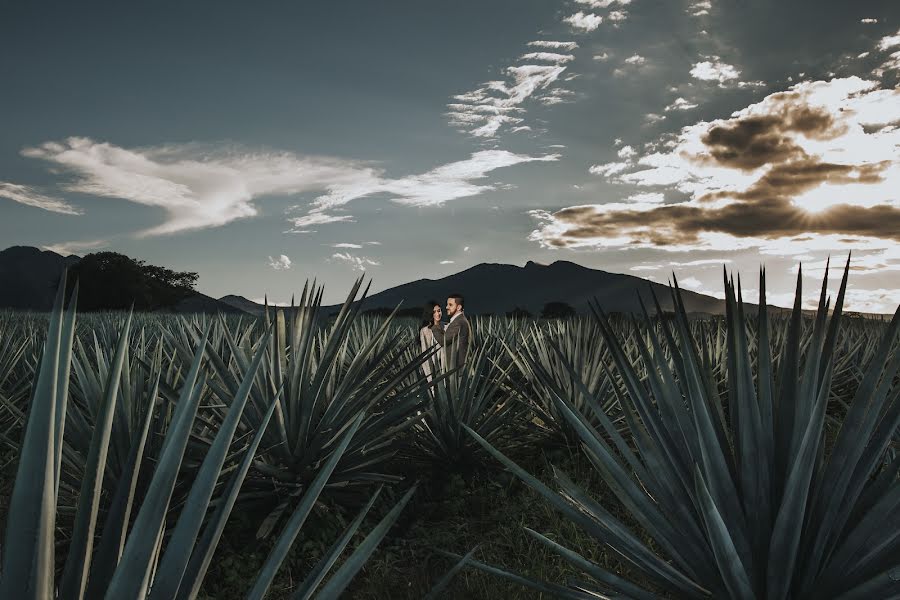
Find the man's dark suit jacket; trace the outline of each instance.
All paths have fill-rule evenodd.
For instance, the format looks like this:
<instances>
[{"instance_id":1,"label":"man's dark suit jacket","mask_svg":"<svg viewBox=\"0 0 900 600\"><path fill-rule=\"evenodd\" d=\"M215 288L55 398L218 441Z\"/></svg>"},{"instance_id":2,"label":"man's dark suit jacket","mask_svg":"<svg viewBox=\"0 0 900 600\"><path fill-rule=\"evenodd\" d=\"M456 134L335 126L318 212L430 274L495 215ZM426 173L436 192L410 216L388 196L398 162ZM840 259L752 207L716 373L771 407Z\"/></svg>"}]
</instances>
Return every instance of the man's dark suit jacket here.
<instances>
[{"instance_id":1,"label":"man's dark suit jacket","mask_svg":"<svg viewBox=\"0 0 900 600\"><path fill-rule=\"evenodd\" d=\"M446 368L451 369L461 366L465 363L471 341L471 332L470 325L467 320L464 312L450 322L444 333L444 346L446 354L446 360L445 364Z\"/></svg>"}]
</instances>

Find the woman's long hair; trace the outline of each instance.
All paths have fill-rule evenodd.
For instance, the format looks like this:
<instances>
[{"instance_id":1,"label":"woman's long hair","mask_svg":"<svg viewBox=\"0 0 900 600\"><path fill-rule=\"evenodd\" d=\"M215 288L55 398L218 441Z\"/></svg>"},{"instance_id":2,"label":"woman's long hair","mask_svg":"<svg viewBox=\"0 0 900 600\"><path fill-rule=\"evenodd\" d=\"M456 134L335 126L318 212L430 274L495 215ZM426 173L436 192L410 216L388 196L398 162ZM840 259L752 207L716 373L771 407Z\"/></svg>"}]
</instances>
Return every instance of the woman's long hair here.
<instances>
[{"instance_id":1,"label":"woman's long hair","mask_svg":"<svg viewBox=\"0 0 900 600\"><path fill-rule=\"evenodd\" d=\"M435 306L439 306L438 302L432 300L425 304L422 316L420 325L420 329L424 327L431 327L433 324L433 310Z\"/></svg>"}]
</instances>

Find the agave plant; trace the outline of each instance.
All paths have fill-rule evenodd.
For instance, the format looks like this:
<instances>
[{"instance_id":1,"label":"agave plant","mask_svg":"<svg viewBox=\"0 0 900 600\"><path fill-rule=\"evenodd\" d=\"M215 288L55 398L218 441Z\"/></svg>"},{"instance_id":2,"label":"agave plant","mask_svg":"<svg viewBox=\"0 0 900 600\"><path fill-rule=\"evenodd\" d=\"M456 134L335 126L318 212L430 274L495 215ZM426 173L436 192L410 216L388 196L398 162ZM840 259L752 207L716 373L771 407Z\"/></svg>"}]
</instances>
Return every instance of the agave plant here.
<instances>
[{"instance_id":1,"label":"agave plant","mask_svg":"<svg viewBox=\"0 0 900 600\"><path fill-rule=\"evenodd\" d=\"M676 281L673 293L676 309L675 320L654 326L644 310L648 337L639 347L644 376L627 356L601 311L597 316L621 381L620 399L631 436L629 441L605 420L596 428L564 397L555 396L560 410L579 433L586 455L642 530L630 528L557 469L554 475L560 494L527 473L472 431L473 437L541 495L598 541L628 561L642 582L629 581L536 532L528 531L594 580L552 590L564 598L608 596L649 599L664 593L680 598L803 599L896 598L900 593L900 461L885 462L884 455L900 423L900 393L895 382L900 362L896 342L900 319L900 309L885 329L835 435L826 446L825 416L831 388L849 261L832 311L823 285L818 311L803 345L800 275L794 308L782 342L773 353L762 271L755 344L751 342L740 286L726 279L727 387L720 396L713 374L700 357L709 351L694 339ZM603 410L585 388L585 400L599 416ZM518 577L517 582L546 590L549 584ZM498 569L490 570L503 576L517 577ZM652 547L643 541L643 535L653 539ZM755 362L749 349L756 347Z\"/></svg>"},{"instance_id":2,"label":"agave plant","mask_svg":"<svg viewBox=\"0 0 900 600\"><path fill-rule=\"evenodd\" d=\"M602 336L599 328L592 320L566 319L551 322L545 326L531 325L519 346L509 348L510 354L527 383L522 389L537 417L537 424L550 435L569 445L578 445L578 434L561 413L553 397L562 396L594 425L599 425L585 399L581 389L586 387L589 397L598 399L602 408L619 427L624 427L617 400L612 391L612 379L604 367L609 353L605 345L597 342Z\"/></svg>"},{"instance_id":3,"label":"agave plant","mask_svg":"<svg viewBox=\"0 0 900 600\"><path fill-rule=\"evenodd\" d=\"M238 493L277 405L274 401L267 408L260 427L242 453L213 511L208 509L266 350L265 339L253 357L213 441L191 484L187 502L167 540L164 527L178 473L194 423L207 376L202 364L209 336L208 330L200 340L180 392L146 495L138 498L135 489L153 410L148 409L114 488L105 491L113 496L111 509L101 518L99 508L124 367L132 318L129 314L118 337L84 464L73 531L59 579L55 567L55 531L75 322L75 299L63 310L64 277L58 292L31 399L7 521L0 585L0 597L28 599L136 598L195 599ZM374 497L350 528L324 557L294 595L299 598L337 598L386 533L413 492L412 488L324 585L323 581L374 501ZM249 597L260 598L266 593L286 553L363 419L360 415L340 437L334 452L317 474L264 567ZM159 391L159 373L149 396L151 406Z\"/></svg>"},{"instance_id":4,"label":"agave plant","mask_svg":"<svg viewBox=\"0 0 900 600\"><path fill-rule=\"evenodd\" d=\"M424 462L442 470L453 469L468 471L484 465L487 456L466 432L466 428L479 432L482 438L491 440L494 445L510 449L530 440L518 434L527 431L521 419L525 406L510 376L515 367L505 349L504 341L498 337L478 340L463 367L437 376L431 385L421 385L420 394L430 405L415 428L413 460Z\"/></svg>"},{"instance_id":5,"label":"agave plant","mask_svg":"<svg viewBox=\"0 0 900 600\"><path fill-rule=\"evenodd\" d=\"M273 334L264 342L253 327L233 330L221 321L214 329L217 336L207 351L215 377L209 381L215 400L204 414L208 429L194 437L197 443L214 431L230 398L247 375L253 352L264 350L266 358L253 379L247 411L243 413L240 430L246 432L258 431L267 407L275 402L273 425L264 433L263 450L254 460L253 470L241 498L275 504L259 528L258 537L267 537L311 484L321 464L331 456L343 434L362 414L363 420L328 483L327 493L344 503L358 504L376 484L396 482L401 478L387 471L386 464L397 451L400 433L415 423L421 399L417 394L419 377L413 378L427 353L417 354L410 363L403 360L409 341L409 332L391 328L391 318L384 319L365 341L354 333L363 297L357 301L363 279L358 279L336 317L329 324L321 313L322 287L305 286L297 307L279 309L265 319ZM183 324L177 332L166 332L168 342L183 356L198 334L192 324Z\"/></svg>"}]
</instances>

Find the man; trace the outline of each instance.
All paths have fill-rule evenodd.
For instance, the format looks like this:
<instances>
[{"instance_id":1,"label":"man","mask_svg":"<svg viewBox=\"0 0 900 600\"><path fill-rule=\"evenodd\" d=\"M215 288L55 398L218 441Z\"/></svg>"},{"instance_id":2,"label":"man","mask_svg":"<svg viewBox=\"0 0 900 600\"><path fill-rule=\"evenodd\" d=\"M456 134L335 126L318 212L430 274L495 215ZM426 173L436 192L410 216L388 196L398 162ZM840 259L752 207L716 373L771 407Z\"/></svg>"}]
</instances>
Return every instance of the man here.
<instances>
[{"instance_id":1,"label":"man","mask_svg":"<svg viewBox=\"0 0 900 600\"><path fill-rule=\"evenodd\" d=\"M471 336L471 329L464 313L464 297L460 294L451 294L448 298L446 308L450 321L444 333L444 347L446 354L446 367L451 369L464 365L467 357Z\"/></svg>"}]
</instances>

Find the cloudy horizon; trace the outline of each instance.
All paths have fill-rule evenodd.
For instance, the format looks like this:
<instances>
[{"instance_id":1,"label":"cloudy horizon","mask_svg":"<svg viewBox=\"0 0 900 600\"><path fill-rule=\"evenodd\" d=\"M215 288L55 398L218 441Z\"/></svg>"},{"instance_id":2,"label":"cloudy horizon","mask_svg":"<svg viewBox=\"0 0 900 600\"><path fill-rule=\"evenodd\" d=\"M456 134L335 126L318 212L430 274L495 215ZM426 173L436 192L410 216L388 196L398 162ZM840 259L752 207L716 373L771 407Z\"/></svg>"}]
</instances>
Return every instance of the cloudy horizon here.
<instances>
[{"instance_id":1,"label":"cloudy horizon","mask_svg":"<svg viewBox=\"0 0 900 600\"><path fill-rule=\"evenodd\" d=\"M769 302L789 306L800 263L809 307L829 256L835 268L852 252L847 308L856 311L893 313L900 298L900 8L896 3L762 2L751 6L719 0L693 0L659 5L636 0L570 0L554 2L498 0L492 3L307 5L259 10L244 4L75 7L6 6L0 21L4 135L0 142L0 232L4 246L29 244L67 254L111 250L200 275L198 290L216 297L230 293L284 303L312 277L326 285L325 301L338 301L361 272L373 278L375 292L424 277L441 278L483 262L511 263L568 261L665 283L674 272L685 289L722 297L722 266L743 276L746 300L755 300L757 271L766 265Z\"/></svg>"}]
</instances>

